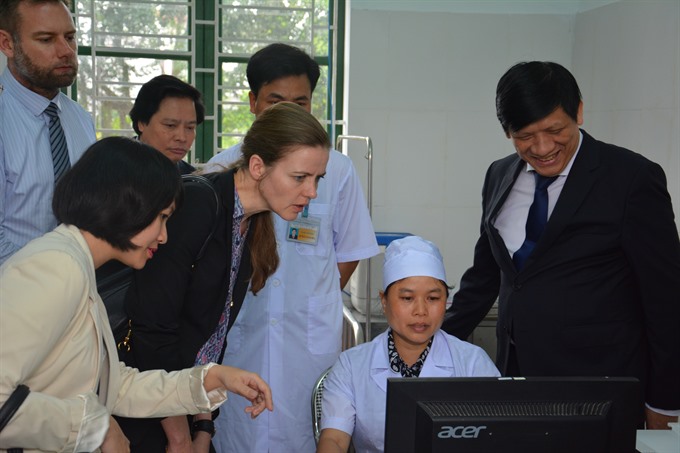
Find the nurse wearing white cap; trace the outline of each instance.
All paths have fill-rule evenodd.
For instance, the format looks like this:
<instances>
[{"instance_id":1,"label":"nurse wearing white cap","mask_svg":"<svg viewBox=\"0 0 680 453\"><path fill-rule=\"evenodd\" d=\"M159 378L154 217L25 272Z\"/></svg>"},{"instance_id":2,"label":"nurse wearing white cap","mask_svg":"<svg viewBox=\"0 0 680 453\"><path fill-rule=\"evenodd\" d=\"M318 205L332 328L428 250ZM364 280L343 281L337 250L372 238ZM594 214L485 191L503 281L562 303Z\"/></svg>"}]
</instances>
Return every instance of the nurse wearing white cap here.
<instances>
[{"instance_id":1,"label":"nurse wearing white cap","mask_svg":"<svg viewBox=\"0 0 680 453\"><path fill-rule=\"evenodd\" d=\"M387 378L410 377L445 377L500 376L498 371L489 357L482 349L440 331L444 316L448 290L442 256L434 243L417 236L409 236L392 242L386 250L383 271L383 289L380 293L382 306L389 326L387 330L372 341L343 352L331 371L324 384L321 426L322 430L317 452L346 452L352 439L356 453L369 452L382 452L384 448L385 403Z\"/></svg>"}]
</instances>

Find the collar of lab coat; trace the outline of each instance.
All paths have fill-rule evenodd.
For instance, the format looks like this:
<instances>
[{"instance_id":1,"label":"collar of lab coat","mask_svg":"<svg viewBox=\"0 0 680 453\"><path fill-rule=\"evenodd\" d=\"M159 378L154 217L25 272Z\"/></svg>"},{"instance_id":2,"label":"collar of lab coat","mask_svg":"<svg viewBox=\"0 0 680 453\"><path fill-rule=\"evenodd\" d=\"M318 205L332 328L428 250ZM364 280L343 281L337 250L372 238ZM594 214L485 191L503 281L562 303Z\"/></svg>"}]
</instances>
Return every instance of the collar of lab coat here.
<instances>
[{"instance_id":1,"label":"collar of lab coat","mask_svg":"<svg viewBox=\"0 0 680 453\"><path fill-rule=\"evenodd\" d=\"M441 331L437 331L434 336L433 344L421 370L420 377L449 377L453 375L454 367L449 350L448 343ZM393 371L389 365L389 360L387 352L387 332L384 332L373 341L373 350L371 362L370 374L372 379L380 389L386 392L387 382L387 378L400 378L401 374Z\"/></svg>"}]
</instances>

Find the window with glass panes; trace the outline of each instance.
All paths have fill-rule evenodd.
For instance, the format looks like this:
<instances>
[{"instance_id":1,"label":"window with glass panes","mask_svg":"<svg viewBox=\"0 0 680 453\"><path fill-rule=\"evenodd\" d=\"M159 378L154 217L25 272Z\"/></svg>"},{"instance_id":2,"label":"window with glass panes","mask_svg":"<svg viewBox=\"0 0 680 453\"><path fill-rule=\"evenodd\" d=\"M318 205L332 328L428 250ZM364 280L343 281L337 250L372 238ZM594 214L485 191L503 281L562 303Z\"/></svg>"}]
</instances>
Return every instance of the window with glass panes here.
<instances>
[{"instance_id":1,"label":"window with glass panes","mask_svg":"<svg viewBox=\"0 0 680 453\"><path fill-rule=\"evenodd\" d=\"M194 85L202 92L206 106L206 121L199 127L190 160L196 163L206 162L217 151L237 143L245 133L253 120L248 101L248 85L245 73L248 58L252 53L273 42L283 42L302 48L320 63L322 74L313 98L313 113L322 123L330 125L331 107L331 89L334 30L342 19L344 8L344 0L168 0L162 1L140 0L76 0L74 4L75 19L79 30L79 49L80 71L73 95L84 108L93 114L98 137L113 135L134 135L128 114L141 85L159 74L171 74Z\"/></svg>"}]
</instances>

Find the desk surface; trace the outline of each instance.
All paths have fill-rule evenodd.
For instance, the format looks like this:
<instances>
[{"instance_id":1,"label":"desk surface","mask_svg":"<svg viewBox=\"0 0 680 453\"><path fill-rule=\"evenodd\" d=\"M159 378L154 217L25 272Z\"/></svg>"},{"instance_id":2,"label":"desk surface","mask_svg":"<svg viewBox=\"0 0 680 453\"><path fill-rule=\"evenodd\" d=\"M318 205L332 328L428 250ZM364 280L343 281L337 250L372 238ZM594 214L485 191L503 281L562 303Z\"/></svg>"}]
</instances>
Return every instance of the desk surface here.
<instances>
[{"instance_id":1,"label":"desk surface","mask_svg":"<svg viewBox=\"0 0 680 453\"><path fill-rule=\"evenodd\" d=\"M638 430L636 440L636 449L641 453L676 453L680 452L680 425L677 423L670 423L671 430Z\"/></svg>"}]
</instances>

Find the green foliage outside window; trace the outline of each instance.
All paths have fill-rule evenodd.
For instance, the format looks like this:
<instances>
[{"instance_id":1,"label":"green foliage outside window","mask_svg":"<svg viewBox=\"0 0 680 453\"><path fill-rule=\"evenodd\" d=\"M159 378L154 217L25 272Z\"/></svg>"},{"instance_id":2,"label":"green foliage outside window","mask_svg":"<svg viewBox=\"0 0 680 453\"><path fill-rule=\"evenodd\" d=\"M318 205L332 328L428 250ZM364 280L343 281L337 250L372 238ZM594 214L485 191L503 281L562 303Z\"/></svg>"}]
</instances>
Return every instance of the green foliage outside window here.
<instances>
[{"instance_id":1,"label":"green foliage outside window","mask_svg":"<svg viewBox=\"0 0 680 453\"><path fill-rule=\"evenodd\" d=\"M94 116L98 137L113 135L134 135L128 114L141 85L156 75L171 74L196 86L203 94L206 104L206 121L199 129L192 160L203 163L217 151L239 142L253 120L248 101L248 86L245 74L246 63L252 53L273 42L285 42L302 48L315 58L322 67L322 74L313 99L313 112L321 122L328 122L329 44L331 35L329 31L331 0L174 0L159 1L137 0L124 1L78 0L73 7L79 34L79 48L80 70L74 97Z\"/></svg>"}]
</instances>

